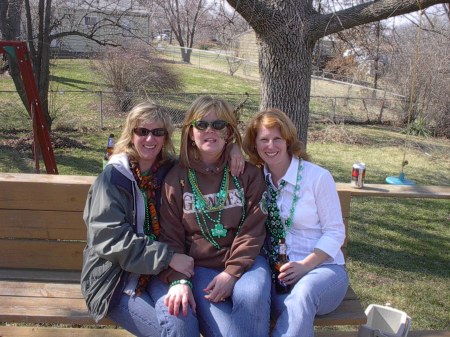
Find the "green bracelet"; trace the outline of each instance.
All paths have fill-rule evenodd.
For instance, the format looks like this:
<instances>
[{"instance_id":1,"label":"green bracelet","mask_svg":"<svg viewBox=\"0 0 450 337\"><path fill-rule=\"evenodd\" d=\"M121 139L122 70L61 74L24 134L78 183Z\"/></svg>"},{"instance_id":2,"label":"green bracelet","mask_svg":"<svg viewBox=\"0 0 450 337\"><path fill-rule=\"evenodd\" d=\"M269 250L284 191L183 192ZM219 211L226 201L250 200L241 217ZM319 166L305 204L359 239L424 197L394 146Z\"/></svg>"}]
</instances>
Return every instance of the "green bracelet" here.
<instances>
[{"instance_id":1,"label":"green bracelet","mask_svg":"<svg viewBox=\"0 0 450 337\"><path fill-rule=\"evenodd\" d=\"M191 281L184 279L180 279L182 280L176 280L170 283L170 287L180 284L188 285L192 290L193 286L191 282Z\"/></svg>"}]
</instances>

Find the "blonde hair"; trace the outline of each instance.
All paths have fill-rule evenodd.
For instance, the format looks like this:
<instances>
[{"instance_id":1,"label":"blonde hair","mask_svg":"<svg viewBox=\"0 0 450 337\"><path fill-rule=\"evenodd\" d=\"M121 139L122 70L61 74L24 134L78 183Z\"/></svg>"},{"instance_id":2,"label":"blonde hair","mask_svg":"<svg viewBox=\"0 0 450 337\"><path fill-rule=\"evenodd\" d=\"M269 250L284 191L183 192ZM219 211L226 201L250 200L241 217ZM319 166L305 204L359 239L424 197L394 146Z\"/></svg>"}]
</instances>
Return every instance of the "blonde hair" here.
<instances>
[{"instance_id":1,"label":"blonde hair","mask_svg":"<svg viewBox=\"0 0 450 337\"><path fill-rule=\"evenodd\" d=\"M199 155L197 147L193 145L189 135L193 122L202 118L209 113L213 112L217 114L218 119L226 121L228 124L229 137L228 135L227 143L231 143L235 142L242 148L242 141L241 136L237 128L238 120L236 115L231 105L221 98L216 98L212 96L200 96L192 103L185 116L182 129L181 136L180 159L180 163L186 167L191 168L190 159L199 157Z\"/></svg>"},{"instance_id":2,"label":"blonde hair","mask_svg":"<svg viewBox=\"0 0 450 337\"><path fill-rule=\"evenodd\" d=\"M281 136L287 143L287 150L290 155L294 155L298 157L307 160L309 159L305 146L297 137L297 131L295 126L288 116L283 111L273 108L271 109L265 110L258 113L250 120L247 126L243 143L244 144L243 148L249 157L250 162L256 165L263 165L264 163L256 150L256 139L259 129L263 126L267 128L272 128L276 127L280 130Z\"/></svg>"},{"instance_id":3,"label":"blonde hair","mask_svg":"<svg viewBox=\"0 0 450 337\"><path fill-rule=\"evenodd\" d=\"M129 156L133 157L138 161L141 159L133 144L133 129L147 123L162 122L167 132L165 136L163 147L158 157L158 160L165 161L171 159L175 156L175 150L171 138L173 131L173 125L170 116L161 107L149 102L142 102L133 107L128 113L125 124L120 137L115 145L113 153L115 154L120 153L125 153Z\"/></svg>"}]
</instances>

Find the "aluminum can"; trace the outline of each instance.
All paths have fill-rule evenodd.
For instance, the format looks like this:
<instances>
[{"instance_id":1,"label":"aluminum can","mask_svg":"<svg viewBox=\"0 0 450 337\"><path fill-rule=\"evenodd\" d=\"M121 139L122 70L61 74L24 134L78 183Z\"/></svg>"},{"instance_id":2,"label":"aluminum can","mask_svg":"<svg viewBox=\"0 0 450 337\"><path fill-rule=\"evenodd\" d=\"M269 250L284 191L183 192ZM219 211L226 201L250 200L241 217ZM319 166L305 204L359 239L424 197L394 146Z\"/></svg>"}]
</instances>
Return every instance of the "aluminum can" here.
<instances>
[{"instance_id":1,"label":"aluminum can","mask_svg":"<svg viewBox=\"0 0 450 337\"><path fill-rule=\"evenodd\" d=\"M364 184L366 169L366 167L364 163L357 162L352 167L352 169L351 186L355 188L363 188Z\"/></svg>"}]
</instances>

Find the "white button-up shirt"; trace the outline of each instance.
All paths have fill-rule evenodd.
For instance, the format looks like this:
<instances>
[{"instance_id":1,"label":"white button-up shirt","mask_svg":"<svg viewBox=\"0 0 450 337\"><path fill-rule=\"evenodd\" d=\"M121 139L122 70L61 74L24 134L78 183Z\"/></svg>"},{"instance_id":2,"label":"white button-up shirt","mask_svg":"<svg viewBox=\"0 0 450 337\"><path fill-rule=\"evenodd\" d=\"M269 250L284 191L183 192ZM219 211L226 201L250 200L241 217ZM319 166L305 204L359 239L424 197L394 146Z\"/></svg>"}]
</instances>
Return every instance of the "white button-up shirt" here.
<instances>
[{"instance_id":1,"label":"white button-up shirt","mask_svg":"<svg viewBox=\"0 0 450 337\"><path fill-rule=\"evenodd\" d=\"M293 218L293 224L286 234L287 253L291 261L303 260L316 248L322 250L330 256L323 264L336 264L343 265L345 262L341 247L345 239L345 227L343 221L339 198L336 190L336 186L333 178L329 171L319 166L303 160L302 177L298 194L299 198L296 205ZM282 179L286 181L286 185L281 191L278 197L277 203L283 223L289 217L297 178L298 166L300 162L298 158L293 157L286 173L278 183L278 187ZM265 165L264 171L266 178L273 184L271 175Z\"/></svg>"}]
</instances>

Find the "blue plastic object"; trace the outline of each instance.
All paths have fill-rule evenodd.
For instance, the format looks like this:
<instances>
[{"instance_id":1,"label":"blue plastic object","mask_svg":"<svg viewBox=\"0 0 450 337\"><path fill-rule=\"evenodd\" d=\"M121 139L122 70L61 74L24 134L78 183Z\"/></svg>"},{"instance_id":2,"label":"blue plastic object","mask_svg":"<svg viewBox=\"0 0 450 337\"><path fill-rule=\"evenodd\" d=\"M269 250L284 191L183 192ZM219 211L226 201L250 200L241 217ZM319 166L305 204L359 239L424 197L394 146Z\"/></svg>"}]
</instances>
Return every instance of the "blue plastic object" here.
<instances>
[{"instance_id":1,"label":"blue plastic object","mask_svg":"<svg viewBox=\"0 0 450 337\"><path fill-rule=\"evenodd\" d=\"M402 171L398 177L391 176L386 178L386 182L390 184L399 185L413 185L417 184L413 181L405 178L405 175Z\"/></svg>"}]
</instances>

